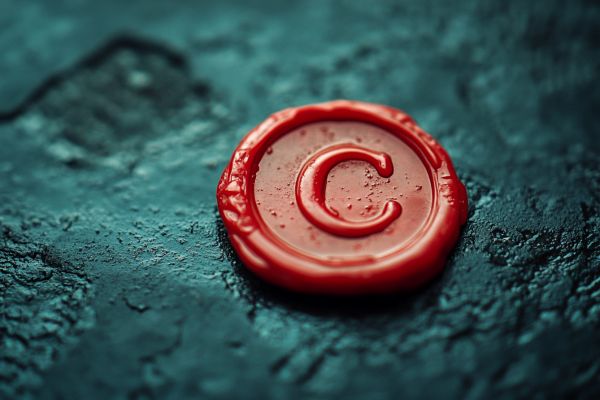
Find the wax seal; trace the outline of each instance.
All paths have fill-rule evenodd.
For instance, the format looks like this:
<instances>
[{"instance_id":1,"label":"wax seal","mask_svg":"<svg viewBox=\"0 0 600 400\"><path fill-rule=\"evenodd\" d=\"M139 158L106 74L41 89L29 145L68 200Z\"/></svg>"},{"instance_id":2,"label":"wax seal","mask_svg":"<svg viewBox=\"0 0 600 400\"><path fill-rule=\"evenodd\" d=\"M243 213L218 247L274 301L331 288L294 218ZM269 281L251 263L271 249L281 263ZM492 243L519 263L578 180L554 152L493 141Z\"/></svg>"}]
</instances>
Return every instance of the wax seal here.
<instances>
[{"instance_id":1,"label":"wax seal","mask_svg":"<svg viewBox=\"0 0 600 400\"><path fill-rule=\"evenodd\" d=\"M236 149L218 184L217 203L231 242L244 264L259 276L272 283L299 292L327 294L362 294L409 290L424 284L441 272L467 218L467 198L465 188L458 178L446 151L405 113L391 107L361 102L341 100L282 110L272 115L246 135Z\"/></svg>"}]
</instances>

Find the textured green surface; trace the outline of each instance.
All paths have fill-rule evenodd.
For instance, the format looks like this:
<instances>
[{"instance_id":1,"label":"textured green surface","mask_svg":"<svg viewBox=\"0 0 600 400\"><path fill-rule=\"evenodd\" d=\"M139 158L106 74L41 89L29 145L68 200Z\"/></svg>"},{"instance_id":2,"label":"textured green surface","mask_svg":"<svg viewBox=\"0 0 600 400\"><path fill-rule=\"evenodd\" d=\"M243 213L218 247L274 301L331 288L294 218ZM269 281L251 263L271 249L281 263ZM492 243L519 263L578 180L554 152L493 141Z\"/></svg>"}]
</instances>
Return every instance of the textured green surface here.
<instances>
[{"instance_id":1,"label":"textured green surface","mask_svg":"<svg viewBox=\"0 0 600 400\"><path fill-rule=\"evenodd\" d=\"M291 399L297 397L359 399L436 398L597 398L600 394L600 140L597 42L600 10L593 2L481 2L477 3L328 1L255 3L148 2L30 2L0 1L0 320L0 398L230 398ZM264 284L247 272L233 254L215 209L216 182L235 145L248 130L279 108L346 97L383 103L406 110L448 150L469 193L470 219L443 276L413 295L380 298L336 299L293 296Z\"/></svg>"}]
</instances>

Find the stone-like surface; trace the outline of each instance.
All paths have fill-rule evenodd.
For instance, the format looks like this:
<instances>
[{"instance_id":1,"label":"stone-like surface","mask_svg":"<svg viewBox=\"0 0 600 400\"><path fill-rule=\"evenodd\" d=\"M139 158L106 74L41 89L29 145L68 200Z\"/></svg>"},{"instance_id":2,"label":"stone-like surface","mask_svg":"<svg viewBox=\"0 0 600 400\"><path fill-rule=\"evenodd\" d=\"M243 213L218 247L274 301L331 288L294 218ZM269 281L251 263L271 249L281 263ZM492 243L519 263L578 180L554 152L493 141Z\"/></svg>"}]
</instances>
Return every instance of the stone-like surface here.
<instances>
[{"instance_id":1,"label":"stone-like surface","mask_svg":"<svg viewBox=\"0 0 600 400\"><path fill-rule=\"evenodd\" d=\"M290 5L283 2L188 4L101 2L92 7L78 2L7 2L0 6L0 76L0 262L0 398L370 398L597 398L600 394L600 167L600 129L596 113L600 106L597 46L600 9L593 2L485 3L400 2L316 1ZM381 298L339 299L302 297L283 292L258 281L240 265L227 240L215 209L214 190L221 171L241 136L270 113L284 107L336 98L353 98L384 103L406 110L447 148L469 192L470 216L459 244L442 277L416 294Z\"/></svg>"}]
</instances>

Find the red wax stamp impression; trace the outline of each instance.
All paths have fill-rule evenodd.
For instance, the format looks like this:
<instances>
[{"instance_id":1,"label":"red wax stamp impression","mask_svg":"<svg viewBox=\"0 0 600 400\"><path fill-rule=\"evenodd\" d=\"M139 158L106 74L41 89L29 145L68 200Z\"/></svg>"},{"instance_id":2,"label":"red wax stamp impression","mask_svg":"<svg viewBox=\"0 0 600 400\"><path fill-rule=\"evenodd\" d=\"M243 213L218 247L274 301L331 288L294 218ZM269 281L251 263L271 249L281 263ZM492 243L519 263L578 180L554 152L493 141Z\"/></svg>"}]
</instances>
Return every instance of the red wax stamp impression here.
<instances>
[{"instance_id":1,"label":"red wax stamp impression","mask_svg":"<svg viewBox=\"0 0 600 400\"><path fill-rule=\"evenodd\" d=\"M283 110L273 115L247 134L235 151L221 178L217 190L218 207L233 246L246 266L266 280L294 291L328 294L353 294L386 292L412 289L428 281L441 271L467 217L467 200L465 188L458 178L446 151L405 113L386 106L361 102L341 100Z\"/></svg>"}]
</instances>

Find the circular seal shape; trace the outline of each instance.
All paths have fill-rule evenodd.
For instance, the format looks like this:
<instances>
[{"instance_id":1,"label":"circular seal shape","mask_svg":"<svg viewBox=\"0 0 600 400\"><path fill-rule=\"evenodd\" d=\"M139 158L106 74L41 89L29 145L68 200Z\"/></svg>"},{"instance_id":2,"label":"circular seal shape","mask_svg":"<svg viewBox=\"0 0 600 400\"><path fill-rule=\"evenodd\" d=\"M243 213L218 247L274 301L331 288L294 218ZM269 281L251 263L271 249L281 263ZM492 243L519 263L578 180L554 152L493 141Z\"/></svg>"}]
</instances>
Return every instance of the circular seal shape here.
<instances>
[{"instance_id":1,"label":"circular seal shape","mask_svg":"<svg viewBox=\"0 0 600 400\"><path fill-rule=\"evenodd\" d=\"M357 294L380 293L413 289L429 281L441 271L467 217L467 198L465 186L459 181L447 152L405 113L387 106L354 101L340 100L283 110L274 114L247 134L238 146L223 173L217 188L218 207L232 244L245 265L258 275L271 283L299 292L327 294Z\"/></svg>"}]
</instances>

